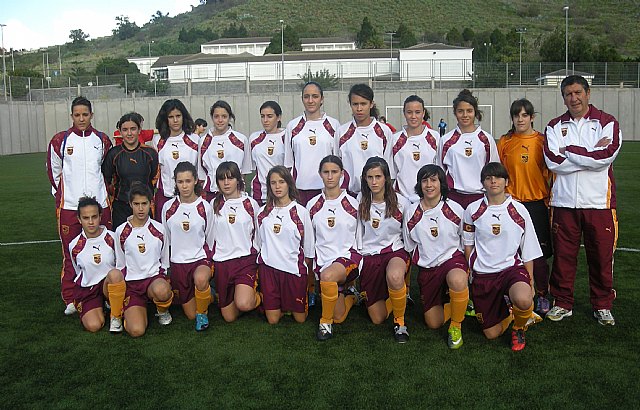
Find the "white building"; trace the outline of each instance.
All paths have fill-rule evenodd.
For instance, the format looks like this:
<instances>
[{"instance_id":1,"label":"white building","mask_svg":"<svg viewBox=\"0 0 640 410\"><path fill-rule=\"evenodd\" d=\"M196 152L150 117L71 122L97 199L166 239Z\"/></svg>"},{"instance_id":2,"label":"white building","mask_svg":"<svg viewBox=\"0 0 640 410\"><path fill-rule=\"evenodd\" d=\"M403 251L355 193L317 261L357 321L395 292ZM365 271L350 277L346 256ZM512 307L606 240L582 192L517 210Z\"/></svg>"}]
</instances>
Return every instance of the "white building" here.
<instances>
[{"instance_id":1,"label":"white building","mask_svg":"<svg viewBox=\"0 0 640 410\"><path fill-rule=\"evenodd\" d=\"M255 56L263 56L272 38L266 37L255 37L253 38L225 38L212 41L201 45L201 54L228 55L237 55L245 53L251 54ZM352 50L356 49L355 42L340 38L300 38L302 52L312 51Z\"/></svg>"}]
</instances>

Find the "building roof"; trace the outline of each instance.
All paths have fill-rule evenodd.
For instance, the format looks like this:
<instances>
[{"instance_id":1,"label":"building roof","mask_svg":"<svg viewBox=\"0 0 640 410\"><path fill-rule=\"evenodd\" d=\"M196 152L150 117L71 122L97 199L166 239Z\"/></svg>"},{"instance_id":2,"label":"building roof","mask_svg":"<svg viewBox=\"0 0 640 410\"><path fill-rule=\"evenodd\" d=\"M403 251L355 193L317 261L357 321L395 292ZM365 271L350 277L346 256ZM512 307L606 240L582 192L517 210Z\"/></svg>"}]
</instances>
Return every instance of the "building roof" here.
<instances>
[{"instance_id":1,"label":"building roof","mask_svg":"<svg viewBox=\"0 0 640 410\"><path fill-rule=\"evenodd\" d=\"M203 45L216 45L235 44L258 43L265 43L263 42L269 43L272 39L269 37L248 37L246 38L223 38L215 40L202 44Z\"/></svg>"},{"instance_id":2,"label":"building roof","mask_svg":"<svg viewBox=\"0 0 640 410\"><path fill-rule=\"evenodd\" d=\"M574 70L570 70L560 69L562 70L558 70L551 72L543 74L539 79L549 77L563 77L563 78L569 75L579 75L585 77L594 77L595 75L591 73L588 73Z\"/></svg>"},{"instance_id":3,"label":"building roof","mask_svg":"<svg viewBox=\"0 0 640 410\"><path fill-rule=\"evenodd\" d=\"M354 41L348 39L336 37L325 37L323 38L300 38L300 41L302 45L309 44L315 44L336 43L354 43Z\"/></svg>"},{"instance_id":4,"label":"building roof","mask_svg":"<svg viewBox=\"0 0 640 410\"><path fill-rule=\"evenodd\" d=\"M173 65L175 63L184 59L193 56L191 55L169 55L165 56L160 56L151 67L152 68L160 68L165 67L169 65Z\"/></svg>"},{"instance_id":5,"label":"building roof","mask_svg":"<svg viewBox=\"0 0 640 410\"><path fill-rule=\"evenodd\" d=\"M450 45L445 44L441 43L420 43L413 46L402 49L405 50L455 50L472 49L472 47L466 47Z\"/></svg>"}]
</instances>

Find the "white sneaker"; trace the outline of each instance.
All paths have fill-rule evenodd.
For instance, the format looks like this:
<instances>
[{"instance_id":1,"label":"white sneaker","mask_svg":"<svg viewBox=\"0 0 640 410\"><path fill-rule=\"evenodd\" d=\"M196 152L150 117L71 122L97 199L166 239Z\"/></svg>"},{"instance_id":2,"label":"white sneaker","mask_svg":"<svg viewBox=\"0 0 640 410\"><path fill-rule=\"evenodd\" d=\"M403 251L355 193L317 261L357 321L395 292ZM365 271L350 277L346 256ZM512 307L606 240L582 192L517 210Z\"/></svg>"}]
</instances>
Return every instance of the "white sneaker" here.
<instances>
[{"instance_id":1,"label":"white sneaker","mask_svg":"<svg viewBox=\"0 0 640 410\"><path fill-rule=\"evenodd\" d=\"M615 320L610 310L608 309L601 309L593 312L594 317L598 320L598 323L604 326L605 325L609 325L614 326L615 324Z\"/></svg>"},{"instance_id":2,"label":"white sneaker","mask_svg":"<svg viewBox=\"0 0 640 410\"><path fill-rule=\"evenodd\" d=\"M543 321L543 318L538 314L534 311L532 311L532 315L529 318L525 326L525 330L526 329L530 326L541 322Z\"/></svg>"},{"instance_id":3,"label":"white sneaker","mask_svg":"<svg viewBox=\"0 0 640 410\"><path fill-rule=\"evenodd\" d=\"M121 333L123 330L123 323L122 318L112 317L111 316L110 322L110 326L109 331L112 333Z\"/></svg>"},{"instance_id":4,"label":"white sneaker","mask_svg":"<svg viewBox=\"0 0 640 410\"><path fill-rule=\"evenodd\" d=\"M550 320L553 321L561 321L563 318L572 316L572 310L568 310L563 308L559 306L553 306L546 315L545 317Z\"/></svg>"},{"instance_id":5,"label":"white sneaker","mask_svg":"<svg viewBox=\"0 0 640 410\"><path fill-rule=\"evenodd\" d=\"M72 315L78 312L77 311L77 310L74 304L75 303L68 303L64 311L64 314L68 316Z\"/></svg>"},{"instance_id":6,"label":"white sneaker","mask_svg":"<svg viewBox=\"0 0 640 410\"><path fill-rule=\"evenodd\" d=\"M158 311L156 315L158 319L159 324L165 326L165 325L169 325L172 321L172 317L169 311L165 311L167 312L161 313Z\"/></svg>"}]
</instances>

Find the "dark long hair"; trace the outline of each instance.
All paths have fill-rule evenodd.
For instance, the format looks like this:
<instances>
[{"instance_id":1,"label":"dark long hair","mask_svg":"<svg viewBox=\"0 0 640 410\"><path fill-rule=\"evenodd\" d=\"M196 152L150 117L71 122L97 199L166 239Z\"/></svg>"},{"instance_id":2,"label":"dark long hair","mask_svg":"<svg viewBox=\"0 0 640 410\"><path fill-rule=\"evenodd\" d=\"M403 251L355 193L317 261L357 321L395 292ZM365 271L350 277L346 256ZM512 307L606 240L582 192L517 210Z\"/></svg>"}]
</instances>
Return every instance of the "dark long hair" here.
<instances>
[{"instance_id":1,"label":"dark long hair","mask_svg":"<svg viewBox=\"0 0 640 410\"><path fill-rule=\"evenodd\" d=\"M276 174L285 180L288 186L288 194L290 199L297 201L299 200L299 194L292 176L288 169L282 165L278 165L272 168L271 168L267 175L266 179L267 185L267 192L266 205L267 215L274 208L275 204L275 197L271 188L270 181L272 175Z\"/></svg>"},{"instance_id":2,"label":"dark long hair","mask_svg":"<svg viewBox=\"0 0 640 410\"><path fill-rule=\"evenodd\" d=\"M422 186L421 184L424 179L429 178L433 176L437 176L440 183L440 193L443 201L447 199L449 190L444 170L440 166L433 164L427 164L420 168L417 174L417 180L416 184L414 188L415 193L422 199L424 195L422 191Z\"/></svg>"},{"instance_id":3,"label":"dark long hair","mask_svg":"<svg viewBox=\"0 0 640 410\"><path fill-rule=\"evenodd\" d=\"M535 110L533 104L528 100L524 98L515 100L511 105L510 110L510 117L512 124L511 128L508 133L508 135L515 133L515 126L513 123L513 117L519 115L522 109L532 118L535 114Z\"/></svg>"},{"instance_id":4,"label":"dark long hair","mask_svg":"<svg viewBox=\"0 0 640 410\"><path fill-rule=\"evenodd\" d=\"M281 117L282 113L282 109L280 105L275 101L269 100L270 101L265 101L260 107L259 112L260 112L265 108L272 108L277 117ZM282 124L281 120L279 120L277 126L278 128L282 128Z\"/></svg>"},{"instance_id":5,"label":"dark long hair","mask_svg":"<svg viewBox=\"0 0 640 410\"><path fill-rule=\"evenodd\" d=\"M196 195L200 196L202 192L202 187L198 179L198 175L196 167L192 163L188 161L183 161L178 163L173 173L174 181L177 180L178 173L185 172L191 172L196 183L195 184L194 191ZM174 195L179 196L179 191L176 183L174 190Z\"/></svg>"},{"instance_id":6,"label":"dark long hair","mask_svg":"<svg viewBox=\"0 0 640 410\"><path fill-rule=\"evenodd\" d=\"M156 126L162 139L167 139L170 135L170 129L168 125L168 114L175 109L179 110L181 112L183 119L182 129L185 134L192 134L195 129L195 123L185 106L179 99L169 99L164 102L160 109L156 118L155 126Z\"/></svg>"},{"instance_id":7,"label":"dark long hair","mask_svg":"<svg viewBox=\"0 0 640 410\"><path fill-rule=\"evenodd\" d=\"M214 110L217 108L221 108L228 112L229 118L235 121L235 116L229 103L223 100L217 100L210 108L210 115L213 119Z\"/></svg>"},{"instance_id":8,"label":"dark long hair","mask_svg":"<svg viewBox=\"0 0 640 410\"><path fill-rule=\"evenodd\" d=\"M361 175L361 199L359 207L359 211L360 219L367 222L370 218L370 211L372 200L372 193L367 182L366 175L369 170L376 168L380 168L385 178L384 193L384 200L386 205L385 218L390 218L398 211L398 201L397 196L393 188L388 163L382 157L371 157L366 162Z\"/></svg>"},{"instance_id":9,"label":"dark long hair","mask_svg":"<svg viewBox=\"0 0 640 410\"><path fill-rule=\"evenodd\" d=\"M122 125L126 122L131 121L135 123L141 131L143 119L143 117L139 114L135 112L130 112L125 114L124 114L117 123L117 129L120 129Z\"/></svg>"},{"instance_id":10,"label":"dark long hair","mask_svg":"<svg viewBox=\"0 0 640 410\"><path fill-rule=\"evenodd\" d=\"M477 98L473 95L471 91L467 89L463 89L453 101L453 107L454 113L458 106L461 102L465 102L471 105L474 109L475 117L478 121L482 121L482 111L479 110L478 102Z\"/></svg>"},{"instance_id":11,"label":"dark long hair","mask_svg":"<svg viewBox=\"0 0 640 410\"><path fill-rule=\"evenodd\" d=\"M352 96L356 95L365 99L370 102L374 102L374 93L371 87L365 84L356 84L351 87L348 96L348 100L350 104ZM377 119L379 118L379 112L376 106L374 104L370 110L370 116Z\"/></svg>"},{"instance_id":12,"label":"dark long hair","mask_svg":"<svg viewBox=\"0 0 640 410\"><path fill-rule=\"evenodd\" d=\"M238 165L232 161L226 161L219 164L216 170L216 183L217 183L225 178L235 178L237 181L237 188L241 193L245 187L245 183ZM216 215L220 215L220 211L223 205L224 201L223 193L219 189L213 201L213 209Z\"/></svg>"}]
</instances>

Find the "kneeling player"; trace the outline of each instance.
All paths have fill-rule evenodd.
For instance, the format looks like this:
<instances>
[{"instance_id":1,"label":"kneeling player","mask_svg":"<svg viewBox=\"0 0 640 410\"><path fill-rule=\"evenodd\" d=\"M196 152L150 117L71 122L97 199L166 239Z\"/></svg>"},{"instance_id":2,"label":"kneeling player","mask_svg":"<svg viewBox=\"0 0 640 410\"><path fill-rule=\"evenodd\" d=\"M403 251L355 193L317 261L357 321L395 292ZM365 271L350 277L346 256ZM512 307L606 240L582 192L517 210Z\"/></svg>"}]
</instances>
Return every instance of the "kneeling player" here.
<instances>
[{"instance_id":1,"label":"kneeling player","mask_svg":"<svg viewBox=\"0 0 640 410\"><path fill-rule=\"evenodd\" d=\"M173 298L173 293L165 272L169 264L169 247L166 241L164 227L158 222L149 218L152 196L150 189L140 183L133 183L129 195L129 199L133 214L127 221L118 227L116 233L116 267L123 272L126 283L126 292L124 306L125 330L133 337L138 337L144 335L147 325L147 311L146 306L149 301L153 301L157 308L157 315L161 325L171 324L172 318L168 310Z\"/></svg>"},{"instance_id":2,"label":"kneeling player","mask_svg":"<svg viewBox=\"0 0 640 410\"><path fill-rule=\"evenodd\" d=\"M512 332L512 350L517 351L525 348L525 332L533 310L533 293L531 276L533 272L533 260L541 256L542 254L530 216L525 207L504 192L509 180L508 173L502 164L493 161L484 166L481 172L481 180L485 191L485 196L469 205L464 213L463 240L466 255L473 274L472 287L477 317L482 326L485 336L489 339L496 339L508 328L510 321L514 321ZM508 296L512 307L513 319L504 297Z\"/></svg>"},{"instance_id":3,"label":"kneeling player","mask_svg":"<svg viewBox=\"0 0 640 410\"><path fill-rule=\"evenodd\" d=\"M115 269L115 248L114 233L99 223L102 216L102 208L95 198L81 197L78 203L77 216L82 228L81 233L69 244L69 250L73 267L76 274L74 282L75 286L73 292L74 304L79 313L84 328L91 332L96 332L102 328L105 321L103 309L104 297L108 298L111 308L110 331L114 333L122 332L122 310L125 293L125 283L121 271Z\"/></svg>"},{"instance_id":4,"label":"kneeling player","mask_svg":"<svg viewBox=\"0 0 640 410\"><path fill-rule=\"evenodd\" d=\"M331 154L322 159L319 166L319 173L324 186L321 194L310 200L307 206L315 233L316 253L316 267L315 272L319 275L322 301L322 313L318 330L316 336L319 341L330 339L333 334L332 323L341 323L345 320L348 313L357 300L357 296L352 294L345 294L345 288L358 277L358 266L362 258L355 250L356 246L357 210L358 202L344 190L340 190L340 180L344 175L343 164L340 158Z\"/></svg>"},{"instance_id":5,"label":"kneeling player","mask_svg":"<svg viewBox=\"0 0 640 410\"><path fill-rule=\"evenodd\" d=\"M420 198L419 202L412 204L404 216L405 242L406 251L412 252L412 262L419 267L418 281L424 310L424 318L428 327L432 329L440 328L450 317L451 321L448 331L448 347L455 350L462 346L461 322L463 321L469 297L468 284L467 263L463 254L461 241L463 208L455 202L447 198L448 188L444 171L437 165L430 164L424 166L418 171L415 192ZM447 289L450 302L445 304Z\"/></svg>"},{"instance_id":6,"label":"kneeling player","mask_svg":"<svg viewBox=\"0 0 640 410\"><path fill-rule=\"evenodd\" d=\"M211 278L211 262L207 255L208 250L212 248L213 240L211 235L213 218L211 206L201 195L201 188L198 182L196 166L187 161L177 163L174 171L175 189L175 197L166 202L162 211L161 218L167 237L167 246L170 246L170 265L171 269L170 280L174 295L189 320L195 320L195 331L201 331L208 328L209 322L207 314L211 296L211 291L209 282Z\"/></svg>"}]
</instances>

